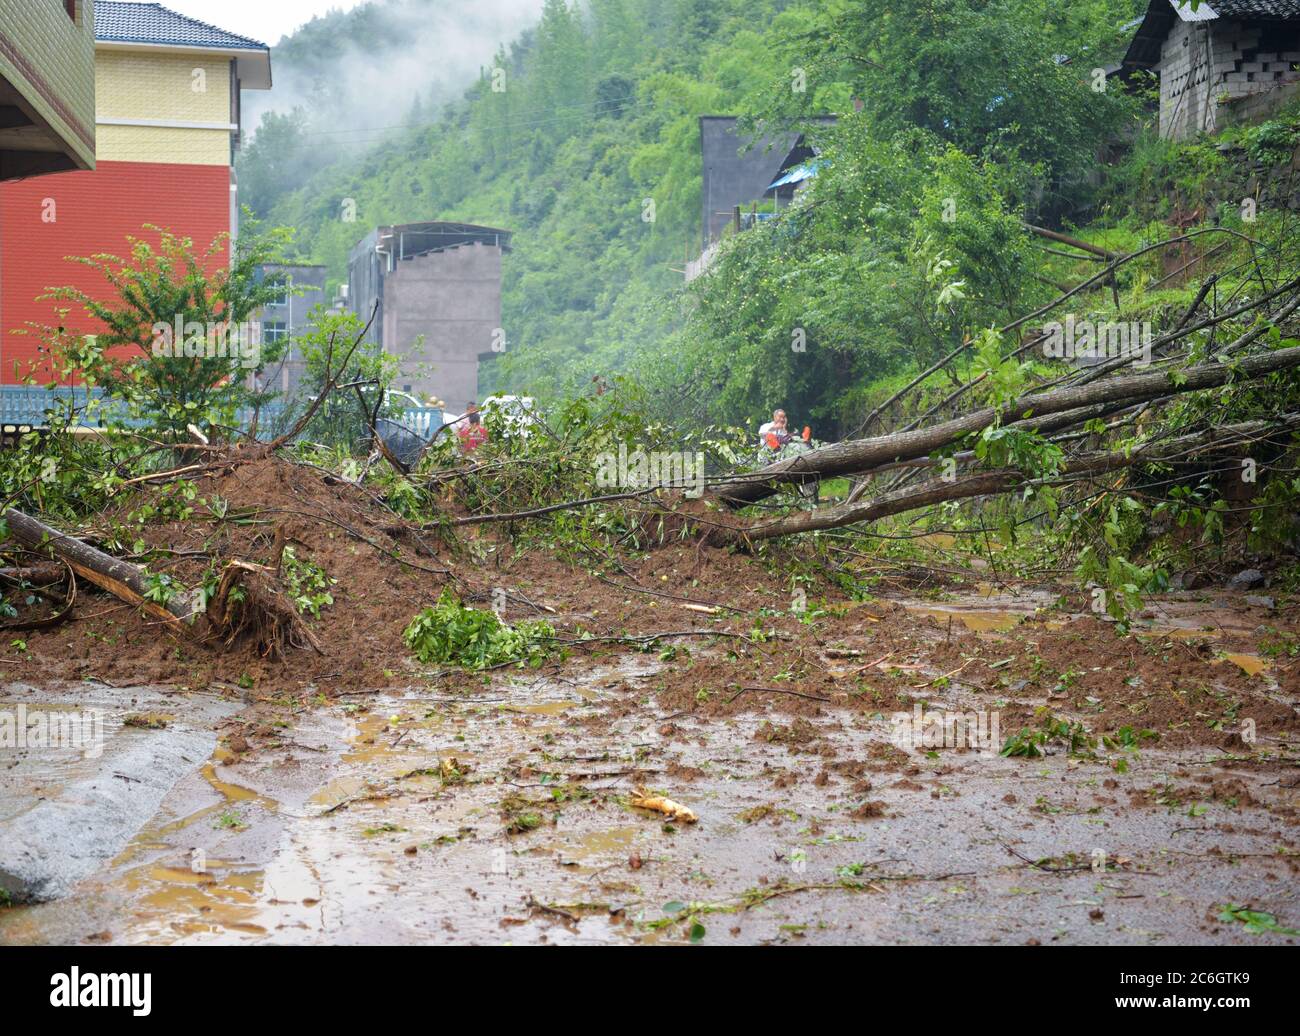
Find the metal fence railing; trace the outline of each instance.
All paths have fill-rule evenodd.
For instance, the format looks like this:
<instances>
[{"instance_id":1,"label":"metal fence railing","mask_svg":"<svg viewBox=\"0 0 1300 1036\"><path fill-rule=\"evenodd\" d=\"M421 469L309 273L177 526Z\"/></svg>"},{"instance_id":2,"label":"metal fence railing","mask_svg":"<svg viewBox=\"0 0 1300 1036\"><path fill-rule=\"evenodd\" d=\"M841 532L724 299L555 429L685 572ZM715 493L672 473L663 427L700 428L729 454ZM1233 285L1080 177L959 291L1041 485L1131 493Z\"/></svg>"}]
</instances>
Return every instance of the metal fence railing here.
<instances>
[{"instance_id":1,"label":"metal fence railing","mask_svg":"<svg viewBox=\"0 0 1300 1036\"><path fill-rule=\"evenodd\" d=\"M115 419L128 426L138 426L147 422L125 416L123 404L115 401L102 402L90 416L85 415L89 399L102 399L102 390L62 386L51 389L39 386L0 386L0 429L9 434L46 426L47 411L67 409L69 403L82 414L81 426L102 428L107 421ZM392 414L389 419L400 422L422 438L429 439L443 424L443 410L432 407L405 408ZM286 410L283 401L272 401L261 408L258 414L259 435L277 427ZM245 431L250 430L254 410L246 408L237 412L238 425Z\"/></svg>"}]
</instances>

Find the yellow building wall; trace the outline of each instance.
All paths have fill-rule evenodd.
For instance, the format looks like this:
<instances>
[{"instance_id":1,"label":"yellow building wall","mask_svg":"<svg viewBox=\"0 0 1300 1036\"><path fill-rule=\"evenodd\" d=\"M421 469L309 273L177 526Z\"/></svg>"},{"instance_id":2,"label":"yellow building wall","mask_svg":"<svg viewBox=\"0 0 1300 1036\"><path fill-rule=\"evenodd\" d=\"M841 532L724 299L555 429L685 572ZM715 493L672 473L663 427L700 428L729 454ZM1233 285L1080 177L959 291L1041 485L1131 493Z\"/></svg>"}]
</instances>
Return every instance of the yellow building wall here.
<instances>
[{"instance_id":1,"label":"yellow building wall","mask_svg":"<svg viewBox=\"0 0 1300 1036\"><path fill-rule=\"evenodd\" d=\"M99 47L96 56L97 159L101 161L151 162L229 166L231 157L231 94L230 60L215 56L125 51ZM150 125L113 125L112 119L210 124L222 127L216 129Z\"/></svg>"}]
</instances>

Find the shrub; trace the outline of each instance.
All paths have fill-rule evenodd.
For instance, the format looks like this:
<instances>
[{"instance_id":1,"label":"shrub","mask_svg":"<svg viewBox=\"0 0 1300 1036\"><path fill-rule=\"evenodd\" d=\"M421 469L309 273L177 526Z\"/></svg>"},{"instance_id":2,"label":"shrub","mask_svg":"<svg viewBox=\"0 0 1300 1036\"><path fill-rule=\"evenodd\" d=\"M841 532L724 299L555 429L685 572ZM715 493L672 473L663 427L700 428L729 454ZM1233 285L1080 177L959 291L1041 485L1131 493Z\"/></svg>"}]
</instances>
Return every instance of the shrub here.
<instances>
[{"instance_id":1,"label":"shrub","mask_svg":"<svg viewBox=\"0 0 1300 1036\"><path fill-rule=\"evenodd\" d=\"M404 630L405 642L419 661L426 664L448 663L479 670L512 662L540 665L550 654L555 631L547 622L525 621L512 626L501 621L494 612L465 606L448 590L444 590L436 606L423 609Z\"/></svg>"}]
</instances>

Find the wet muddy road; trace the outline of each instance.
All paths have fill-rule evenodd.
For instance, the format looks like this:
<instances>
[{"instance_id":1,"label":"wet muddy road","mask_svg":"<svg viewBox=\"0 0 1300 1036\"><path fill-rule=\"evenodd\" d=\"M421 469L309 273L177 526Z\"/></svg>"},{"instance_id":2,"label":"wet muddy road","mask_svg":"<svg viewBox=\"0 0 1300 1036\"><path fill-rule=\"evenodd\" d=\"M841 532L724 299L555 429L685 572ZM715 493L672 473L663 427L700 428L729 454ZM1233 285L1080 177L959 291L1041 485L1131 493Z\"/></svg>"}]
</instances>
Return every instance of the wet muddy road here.
<instances>
[{"instance_id":1,"label":"wet muddy road","mask_svg":"<svg viewBox=\"0 0 1300 1036\"><path fill-rule=\"evenodd\" d=\"M882 619L862 615L861 633L819 645L829 686L869 677L895 695L887 705L832 702L780 682L724 693L739 700L711 713L702 706L723 691L701 685L680 705L683 660L664 651L571 661L556 671L465 676L450 688L357 696L240 719L238 697L158 691L139 693L172 720L166 731L116 725L111 739L163 737L190 727L215 734L211 758L197 760L124 847L57 901L0 911L0 942L9 943L879 943L1276 943L1296 938L1219 917L1230 904L1270 912L1281 929L1300 927L1295 740L1264 725L1254 743L1182 744L1167 738L1074 753L1048 742L1039 755L1004 758L979 746L900 742L895 690L908 690L925 709L998 718L1000 746L1035 705L1086 718L1089 697L1070 700L1051 679L966 682L972 659L995 678L1046 638L1068 635L1071 616L1041 617L1049 595L991 596L905 602ZM1173 601L1153 607L1153 633L1220 643L1203 661L1207 688L1229 671L1249 678L1263 699L1294 710L1294 698L1275 678L1276 661L1248 649L1262 622L1211 602ZM629 804L639 787L666 796L699 816L689 824ZM728 656L724 643L695 648L694 673ZM877 654L878 628L892 623L907 648ZM2 795L41 797L11 775ZM105 690L60 688L58 700L73 701ZM37 699L43 692L8 689L0 702ZM56 795L68 779L54 768L43 794ZM261 726L255 747L240 733L252 723Z\"/></svg>"}]
</instances>

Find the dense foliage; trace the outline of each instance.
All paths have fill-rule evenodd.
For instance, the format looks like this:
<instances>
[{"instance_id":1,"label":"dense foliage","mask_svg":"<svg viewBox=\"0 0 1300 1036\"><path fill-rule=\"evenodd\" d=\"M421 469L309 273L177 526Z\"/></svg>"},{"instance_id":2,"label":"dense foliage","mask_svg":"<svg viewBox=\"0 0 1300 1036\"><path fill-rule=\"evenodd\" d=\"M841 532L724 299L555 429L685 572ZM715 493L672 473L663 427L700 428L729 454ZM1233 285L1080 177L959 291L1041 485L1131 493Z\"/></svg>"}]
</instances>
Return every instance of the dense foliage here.
<instances>
[{"instance_id":1,"label":"dense foliage","mask_svg":"<svg viewBox=\"0 0 1300 1036\"><path fill-rule=\"evenodd\" d=\"M422 109L364 154L342 152L304 177L291 163L329 141L308 111L268 121L243 160L246 181L277 169L282 182L261 196L262 215L298 227L302 248L340 277L349 247L374 223L447 217L509 227L517 233L505 269L506 355L484 370L483 391L501 388L536 396L557 421L620 377L665 441L699 441L733 425L751 430L778 405L825 440L937 418L1070 375L1033 348L1048 319L1140 321L1162 333L1180 320L1210 273L1218 278L1208 305L1217 312L1280 288L1300 267L1283 203L1260 196L1261 168L1287 160L1299 139L1295 112L1213 138L1174 144L1155 136L1150 79L1107 76L1129 42L1141 0L927 0L902 6L881 0L670 0L546 0L539 24L502 49L461 99ZM1048 486L972 510L945 506L926 518L937 527L1015 540L1022 524L1051 522L1040 556L1080 553L1079 576L1116 588L1115 600L1161 585L1177 553L1137 564L1155 529L1196 527L1206 542L1223 538L1225 509L1215 471L1180 468L1146 477L1177 492L1134 493L1104 507L1058 498ZM726 237L708 274L684 286L681 265L700 251L700 115L740 114L745 131L803 130L820 151L819 173L777 217ZM1173 403L1161 411L1162 433L1276 415L1294 405L1294 379L1283 375L1263 389L1238 387ZM1036 436L994 425L963 446L984 466L1013 465L1041 477L1057 472L1062 449ZM1282 479L1269 481L1249 532L1254 546L1286 543L1292 532L1285 513L1298 487ZM1240 320L1194 333L1169 363L1204 362L1257 319L1249 310ZM1097 272L1100 255L1141 254L1061 307L1044 307ZM1094 426L1087 433L1124 450L1152 429ZM1091 256L1036 236L1035 225L1069 233L1098 249ZM529 490L508 502L494 490L469 506L523 507L537 499ZM931 364L935 374L893 399ZM1186 244L1154 247L1185 233ZM809 118L835 114L830 128Z\"/></svg>"},{"instance_id":2,"label":"dense foliage","mask_svg":"<svg viewBox=\"0 0 1300 1036\"><path fill-rule=\"evenodd\" d=\"M34 329L41 339L41 351L58 383L103 389L105 404L95 418L141 425L164 433L182 431L190 424L231 423L238 407L257 402L248 378L278 358L283 345L262 342L252 316L283 292L283 286L264 276L263 265L279 260L289 237L283 230L262 233L256 224L246 227L234 249L223 234L200 253L191 240L157 228L145 228L145 236L130 239L129 258L105 254L76 258L104 277L108 292L60 286L44 296L58 304L59 323ZM66 330L76 325L100 328L94 336L82 337Z\"/></svg>"},{"instance_id":3,"label":"dense foliage","mask_svg":"<svg viewBox=\"0 0 1300 1036\"><path fill-rule=\"evenodd\" d=\"M1103 143L1134 111L1114 84L1099 92L1092 70L1123 49L1122 25L1141 6L1129 0L1038 3L940 0L893 12L885 2L800 4L773 0L592 0L584 5L546 0L538 26L499 50L481 78L455 103L423 106L372 150L356 155L312 109L267 117L241 160L241 178L262 215L298 227L303 249L341 278L348 249L374 223L437 218L473 220L517 231L504 288L507 353L484 381L546 398L562 398L597 377L627 373L657 390L663 410L696 419L747 422L780 401L831 427L852 419L879 382L942 354L973 328L1005 318L1043 292L1031 275L1020 218L1029 208L1055 205L1063 186L1084 182ZM684 293L680 267L698 251L700 170L698 116L717 112L750 116L755 127L793 124L806 115L836 113L842 123L818 138L830 164L804 207L768 236L750 235L702 286ZM284 60L320 68L337 55L337 39L310 26L282 46ZM390 41L380 4L355 23L381 59ZM796 330L809 346L802 354L788 348ZM944 222L944 203L955 201L955 221Z\"/></svg>"}]
</instances>

